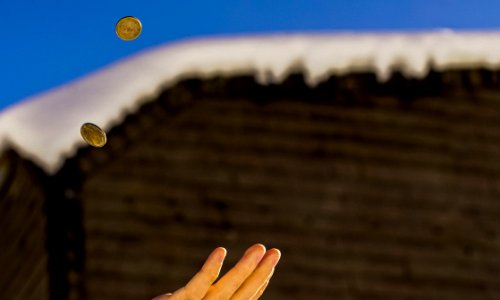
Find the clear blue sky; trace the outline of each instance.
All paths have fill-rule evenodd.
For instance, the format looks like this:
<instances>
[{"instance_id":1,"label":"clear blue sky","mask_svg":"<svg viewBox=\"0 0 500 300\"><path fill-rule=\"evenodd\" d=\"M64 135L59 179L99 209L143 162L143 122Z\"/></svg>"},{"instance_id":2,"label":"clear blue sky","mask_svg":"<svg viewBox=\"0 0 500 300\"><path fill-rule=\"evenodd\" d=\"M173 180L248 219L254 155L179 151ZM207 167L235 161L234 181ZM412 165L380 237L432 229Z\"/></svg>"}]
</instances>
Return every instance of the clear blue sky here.
<instances>
[{"instance_id":1,"label":"clear blue sky","mask_svg":"<svg viewBox=\"0 0 500 300\"><path fill-rule=\"evenodd\" d=\"M71 0L0 0L0 15L3 23L0 44L0 109L33 95L75 79L117 60L146 48L182 39L209 35L278 32L354 30L358 31L391 30L417 30L437 28L468 29L500 29L500 1L490 0L467 1L455 0L257 0L250 1L228 0L197 1L193 0L135 0L108 1L89 0L85 1ZM119 41L114 32L116 20L127 15L137 16L143 22L143 33L137 40L130 42Z\"/></svg>"}]
</instances>

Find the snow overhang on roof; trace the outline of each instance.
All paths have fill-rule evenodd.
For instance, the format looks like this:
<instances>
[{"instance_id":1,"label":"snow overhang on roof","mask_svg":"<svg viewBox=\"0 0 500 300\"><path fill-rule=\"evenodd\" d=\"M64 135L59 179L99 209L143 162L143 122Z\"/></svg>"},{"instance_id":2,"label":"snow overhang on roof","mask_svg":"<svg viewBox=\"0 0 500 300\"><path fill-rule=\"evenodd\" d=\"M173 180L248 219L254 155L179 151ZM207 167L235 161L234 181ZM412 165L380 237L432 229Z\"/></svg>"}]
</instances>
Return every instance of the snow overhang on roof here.
<instances>
[{"instance_id":1,"label":"snow overhang on roof","mask_svg":"<svg viewBox=\"0 0 500 300\"><path fill-rule=\"evenodd\" d=\"M386 81L395 69L408 77L423 78L431 68L438 70L457 68L477 68L498 69L500 65L500 32L467 32L459 33L446 30L437 32L419 33L356 34L351 33L294 35L276 35L251 37L200 39L157 48L124 60L76 81L22 102L0 113L0 152L10 147L37 164L50 174L56 173L62 166L66 158L73 156L78 148L84 144L79 132L82 123L91 122L98 124L106 131L121 122L126 115L133 112L148 99L153 99L163 89L185 78L205 78L217 75L229 76L236 75L254 75L260 83L278 83L294 71L302 71L308 84L313 86L333 75L340 75L358 71L374 72L380 81Z\"/></svg>"}]
</instances>

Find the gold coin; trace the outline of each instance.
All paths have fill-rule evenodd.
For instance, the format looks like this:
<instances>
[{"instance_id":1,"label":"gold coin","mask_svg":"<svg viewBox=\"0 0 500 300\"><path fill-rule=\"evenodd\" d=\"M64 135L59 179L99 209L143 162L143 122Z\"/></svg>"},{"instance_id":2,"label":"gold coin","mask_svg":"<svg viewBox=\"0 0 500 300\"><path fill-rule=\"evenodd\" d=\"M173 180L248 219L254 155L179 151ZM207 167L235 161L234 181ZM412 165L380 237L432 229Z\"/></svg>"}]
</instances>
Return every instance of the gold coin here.
<instances>
[{"instance_id":1,"label":"gold coin","mask_svg":"<svg viewBox=\"0 0 500 300\"><path fill-rule=\"evenodd\" d=\"M94 147L103 147L106 143L107 142L106 133L100 128L96 125L91 123L86 123L81 126L80 131L82 138L90 145Z\"/></svg>"},{"instance_id":2,"label":"gold coin","mask_svg":"<svg viewBox=\"0 0 500 300\"><path fill-rule=\"evenodd\" d=\"M136 18L132 16L127 16L122 18L117 22L116 27L116 35L123 40L130 41L135 39L141 34L142 30L142 25L140 21Z\"/></svg>"}]
</instances>

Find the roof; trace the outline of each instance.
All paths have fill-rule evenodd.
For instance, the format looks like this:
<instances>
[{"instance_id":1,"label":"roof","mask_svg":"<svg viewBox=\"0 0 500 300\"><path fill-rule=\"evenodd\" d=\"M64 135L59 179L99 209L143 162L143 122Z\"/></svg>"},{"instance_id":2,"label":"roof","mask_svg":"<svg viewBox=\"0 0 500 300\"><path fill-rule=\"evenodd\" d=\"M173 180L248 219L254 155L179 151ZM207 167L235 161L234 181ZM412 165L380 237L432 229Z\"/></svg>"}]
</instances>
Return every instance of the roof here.
<instances>
[{"instance_id":1,"label":"roof","mask_svg":"<svg viewBox=\"0 0 500 300\"><path fill-rule=\"evenodd\" d=\"M313 86L333 75L341 75L353 72L374 72L380 81L386 81L394 71L401 71L406 77L424 78L431 68L438 71L456 68L475 68L500 69L500 32L455 32L444 30L424 33L397 33L359 34L347 33L325 34L295 34L224 38L198 39L162 46L128 58L73 82L21 102L0 114L0 151L12 148L41 167L49 174L54 174L61 168L66 158L73 156L84 143L79 133L80 125L88 121L97 124L107 131L121 122L127 114L135 112L142 104L155 98L162 90L185 78L204 78L215 76L254 75L260 83L279 83L292 72L302 71L309 86Z\"/></svg>"}]
</instances>

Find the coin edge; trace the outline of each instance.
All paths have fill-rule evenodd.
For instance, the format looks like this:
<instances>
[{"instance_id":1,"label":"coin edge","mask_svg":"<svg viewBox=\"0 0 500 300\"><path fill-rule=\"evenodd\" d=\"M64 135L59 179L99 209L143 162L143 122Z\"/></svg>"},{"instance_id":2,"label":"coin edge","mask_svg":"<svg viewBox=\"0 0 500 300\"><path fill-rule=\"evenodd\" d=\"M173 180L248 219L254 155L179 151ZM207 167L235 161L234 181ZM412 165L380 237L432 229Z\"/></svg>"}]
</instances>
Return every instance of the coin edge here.
<instances>
[{"instance_id":1,"label":"coin edge","mask_svg":"<svg viewBox=\"0 0 500 300\"><path fill-rule=\"evenodd\" d=\"M105 131L103 129L96 125L92 123L87 123L89 122L82 124L80 128L80 134L83 140L90 146L98 148L101 148L105 146L107 142L107 135ZM86 125L92 127L96 128L99 132L101 132L103 137L103 141L102 144L97 145L90 142L88 141L90 140L86 139L84 134L83 133L83 129Z\"/></svg>"}]
</instances>

